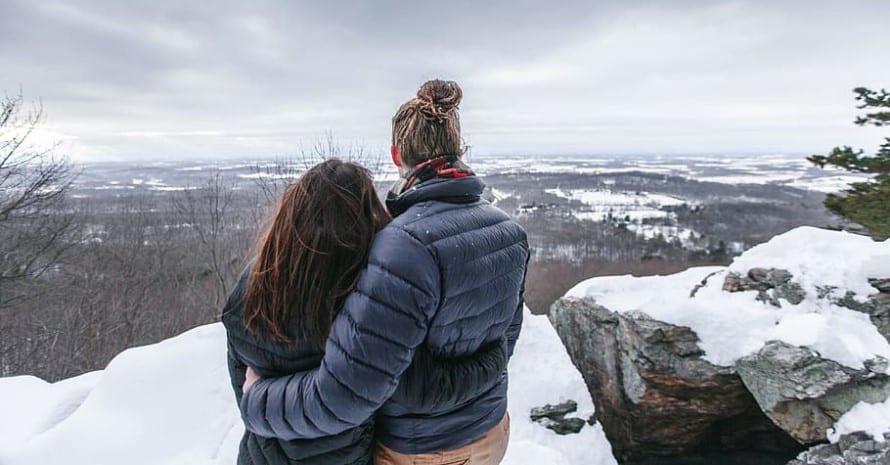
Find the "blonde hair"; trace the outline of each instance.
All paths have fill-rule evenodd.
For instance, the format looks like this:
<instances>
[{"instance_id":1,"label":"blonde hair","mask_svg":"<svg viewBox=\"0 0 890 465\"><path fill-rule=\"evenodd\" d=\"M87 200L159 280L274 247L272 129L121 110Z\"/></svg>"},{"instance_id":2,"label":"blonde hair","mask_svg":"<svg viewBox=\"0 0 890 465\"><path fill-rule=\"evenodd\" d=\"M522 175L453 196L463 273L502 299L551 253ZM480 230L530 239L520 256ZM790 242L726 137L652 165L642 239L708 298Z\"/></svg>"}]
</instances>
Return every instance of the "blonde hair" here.
<instances>
[{"instance_id":1,"label":"blonde hair","mask_svg":"<svg viewBox=\"0 0 890 465\"><path fill-rule=\"evenodd\" d=\"M392 135L392 144L396 147L403 162L408 166L416 166L423 161L447 155L461 157L463 153L458 107L462 98L462 91L457 82L438 80L426 81L419 89L415 98L401 105L393 118Z\"/></svg>"}]
</instances>

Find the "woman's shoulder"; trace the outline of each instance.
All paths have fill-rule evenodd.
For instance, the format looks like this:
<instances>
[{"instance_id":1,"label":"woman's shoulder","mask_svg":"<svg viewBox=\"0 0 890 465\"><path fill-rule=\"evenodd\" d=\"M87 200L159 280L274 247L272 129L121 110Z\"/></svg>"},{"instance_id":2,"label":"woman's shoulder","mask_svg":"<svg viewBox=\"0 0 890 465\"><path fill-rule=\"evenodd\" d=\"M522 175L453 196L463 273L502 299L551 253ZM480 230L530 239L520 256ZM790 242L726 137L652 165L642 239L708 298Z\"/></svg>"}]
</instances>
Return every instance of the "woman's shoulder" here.
<instances>
[{"instance_id":1,"label":"woman's shoulder","mask_svg":"<svg viewBox=\"0 0 890 465\"><path fill-rule=\"evenodd\" d=\"M308 341L281 341L259 334L255 334L247 330L244 323L244 298L252 267L252 262L243 271L230 294L221 316L222 322L226 329L227 339L231 349L236 351L241 359L265 376L286 374L308 369L315 368L320 362L322 355L321 351Z\"/></svg>"}]
</instances>

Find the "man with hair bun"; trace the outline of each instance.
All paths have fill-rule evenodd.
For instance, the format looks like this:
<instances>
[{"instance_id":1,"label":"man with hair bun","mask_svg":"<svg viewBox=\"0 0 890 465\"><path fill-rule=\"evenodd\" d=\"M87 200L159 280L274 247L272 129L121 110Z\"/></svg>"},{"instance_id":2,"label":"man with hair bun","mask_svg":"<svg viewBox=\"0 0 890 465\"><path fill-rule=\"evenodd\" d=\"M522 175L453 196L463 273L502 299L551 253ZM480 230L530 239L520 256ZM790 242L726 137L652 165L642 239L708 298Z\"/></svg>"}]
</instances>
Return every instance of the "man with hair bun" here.
<instances>
[{"instance_id":1,"label":"man with hair bun","mask_svg":"<svg viewBox=\"0 0 890 465\"><path fill-rule=\"evenodd\" d=\"M425 384L423 363L465 359L500 342L511 356L520 331L524 304L523 290L529 253L526 231L507 215L480 197L485 185L462 160L464 150L458 112L463 92L455 81L430 80L422 85L415 97L402 105L393 118L391 156L401 176L385 201L393 219L373 240L366 269L333 322L320 368L286 377L263 379L248 377L240 406L246 427L257 435L287 439L308 439L340 433L374 417L377 443L373 456L376 464L439 463L443 464L496 465L504 457L509 437L506 369L489 381L491 386L457 405L430 401L443 393L417 388ZM424 407L432 404L452 406L433 410ZM448 382L463 384L465 378L455 377ZM466 380L467 385L480 386L479 380Z\"/></svg>"}]
</instances>

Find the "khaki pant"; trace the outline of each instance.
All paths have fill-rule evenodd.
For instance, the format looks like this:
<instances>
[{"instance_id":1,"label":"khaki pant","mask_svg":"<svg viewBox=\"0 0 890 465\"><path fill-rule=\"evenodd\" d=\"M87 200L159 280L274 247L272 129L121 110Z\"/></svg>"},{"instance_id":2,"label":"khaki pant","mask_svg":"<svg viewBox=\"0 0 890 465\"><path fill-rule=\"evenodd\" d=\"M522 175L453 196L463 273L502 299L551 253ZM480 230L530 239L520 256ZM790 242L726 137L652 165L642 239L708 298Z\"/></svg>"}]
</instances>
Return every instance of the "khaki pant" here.
<instances>
[{"instance_id":1,"label":"khaki pant","mask_svg":"<svg viewBox=\"0 0 890 465\"><path fill-rule=\"evenodd\" d=\"M374 465L498 465L504 457L509 440L509 415L505 415L504 419L494 428L479 439L470 444L454 450L427 454L402 454L392 450L378 443L374 452Z\"/></svg>"}]
</instances>

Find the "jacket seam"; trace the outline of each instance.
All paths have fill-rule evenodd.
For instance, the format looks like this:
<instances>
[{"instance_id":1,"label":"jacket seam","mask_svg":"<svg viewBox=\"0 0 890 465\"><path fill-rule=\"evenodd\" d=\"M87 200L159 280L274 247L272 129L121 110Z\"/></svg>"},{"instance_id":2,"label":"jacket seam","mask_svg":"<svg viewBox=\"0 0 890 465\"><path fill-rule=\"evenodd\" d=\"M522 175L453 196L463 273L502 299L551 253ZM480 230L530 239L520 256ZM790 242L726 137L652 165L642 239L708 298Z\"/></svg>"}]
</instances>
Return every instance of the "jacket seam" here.
<instances>
[{"instance_id":1,"label":"jacket seam","mask_svg":"<svg viewBox=\"0 0 890 465\"><path fill-rule=\"evenodd\" d=\"M453 320L450 320L449 322L437 325L433 325L430 327L438 328L447 327L452 325L458 322L469 320L469 319L480 318L485 315L484 313L502 303L514 297L508 295L508 296L495 302L489 306L480 311L479 314L470 315ZM510 315L510 320L512 320L512 315Z\"/></svg>"},{"instance_id":2,"label":"jacket seam","mask_svg":"<svg viewBox=\"0 0 890 465\"><path fill-rule=\"evenodd\" d=\"M500 247L496 249L474 258L467 263L473 263L490 256L519 245L523 245L521 241L504 246Z\"/></svg>"},{"instance_id":3,"label":"jacket seam","mask_svg":"<svg viewBox=\"0 0 890 465\"><path fill-rule=\"evenodd\" d=\"M458 298L466 294L477 290L487 286L495 281L503 278L517 272L517 270L512 270L496 276L483 283L478 286L462 291L457 294L446 296L447 299L453 299Z\"/></svg>"},{"instance_id":4,"label":"jacket seam","mask_svg":"<svg viewBox=\"0 0 890 465\"><path fill-rule=\"evenodd\" d=\"M395 312L406 316L414 322L419 328L423 329L424 327L421 322L416 316L411 313L396 307L389 303L385 301L375 297L365 292L360 289L355 289L354 291L356 294L364 296L376 304L381 305Z\"/></svg>"},{"instance_id":5,"label":"jacket seam","mask_svg":"<svg viewBox=\"0 0 890 465\"><path fill-rule=\"evenodd\" d=\"M333 380L346 389L357 398L370 404L374 404L373 400L361 395L357 392L350 386L346 383L334 375L334 371L330 370L325 370L330 376ZM327 403L322 401L320 403L325 405L326 409L335 416L338 420L346 423L350 423L336 415L331 409L327 407Z\"/></svg>"},{"instance_id":6,"label":"jacket seam","mask_svg":"<svg viewBox=\"0 0 890 465\"><path fill-rule=\"evenodd\" d=\"M343 355L346 360L353 362L370 370L384 375L389 378L393 378L395 376L378 367L374 366L367 362L356 358L348 353L334 338L330 338L329 340ZM370 399L363 399L372 403L374 402ZM334 373L330 370L325 370L329 373Z\"/></svg>"},{"instance_id":7,"label":"jacket seam","mask_svg":"<svg viewBox=\"0 0 890 465\"><path fill-rule=\"evenodd\" d=\"M435 240L430 243L430 245L434 245L439 242L456 237L458 237L470 233L487 229L513 220L508 217L500 220L494 223L489 224L460 232L460 233L443 237Z\"/></svg>"},{"instance_id":8,"label":"jacket seam","mask_svg":"<svg viewBox=\"0 0 890 465\"><path fill-rule=\"evenodd\" d=\"M376 331L371 330L366 326L362 326L364 332L382 340L405 349L407 350L411 350L410 347L397 341L384 336ZM352 315L347 313L346 316L350 323L356 326L359 326L357 322L353 319Z\"/></svg>"}]
</instances>

